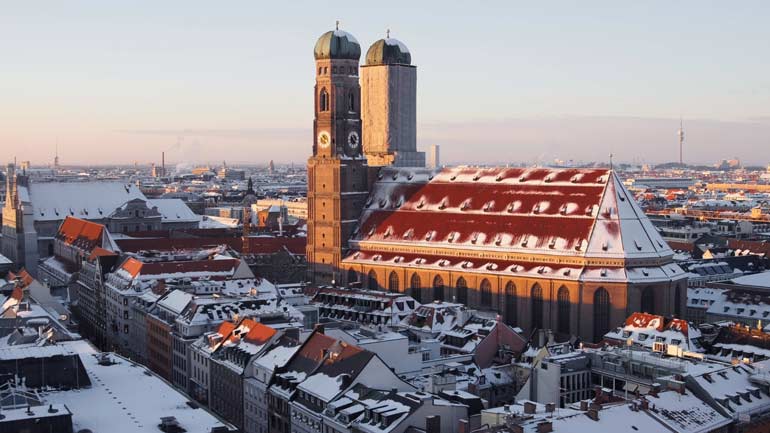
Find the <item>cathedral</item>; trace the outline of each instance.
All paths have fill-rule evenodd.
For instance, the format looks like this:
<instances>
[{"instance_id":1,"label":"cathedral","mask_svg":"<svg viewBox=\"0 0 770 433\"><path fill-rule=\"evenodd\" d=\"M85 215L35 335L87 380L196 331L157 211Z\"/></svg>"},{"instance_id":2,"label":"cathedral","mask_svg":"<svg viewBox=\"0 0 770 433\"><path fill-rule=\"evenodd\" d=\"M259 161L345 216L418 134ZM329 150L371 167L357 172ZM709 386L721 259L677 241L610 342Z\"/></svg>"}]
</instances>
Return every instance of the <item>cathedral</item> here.
<instances>
[{"instance_id":1,"label":"cathedral","mask_svg":"<svg viewBox=\"0 0 770 433\"><path fill-rule=\"evenodd\" d=\"M354 36L338 29L323 34L315 45L316 74L313 154L308 162L308 229L307 258L312 279L317 283L359 284L368 289L406 293L423 303L451 300L481 310L496 311L506 322L528 330L547 328L563 335L577 335L594 342L634 312L682 316L686 301L686 274L672 260L673 252L658 233L612 169L492 168L424 168L425 156L416 150L416 69L411 63L411 54L403 43L390 37L375 42L366 53L366 64L360 67L361 48Z\"/></svg>"}]
</instances>

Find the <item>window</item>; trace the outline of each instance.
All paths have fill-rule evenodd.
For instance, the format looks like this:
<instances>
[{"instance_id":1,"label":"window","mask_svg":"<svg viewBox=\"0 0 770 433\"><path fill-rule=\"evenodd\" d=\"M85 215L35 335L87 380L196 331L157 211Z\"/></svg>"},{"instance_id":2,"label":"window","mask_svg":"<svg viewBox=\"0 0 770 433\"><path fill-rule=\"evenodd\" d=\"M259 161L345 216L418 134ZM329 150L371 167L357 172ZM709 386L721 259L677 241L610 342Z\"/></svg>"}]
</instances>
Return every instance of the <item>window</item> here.
<instances>
[{"instance_id":1,"label":"window","mask_svg":"<svg viewBox=\"0 0 770 433\"><path fill-rule=\"evenodd\" d=\"M392 271L389 276L388 283L388 290L391 292L398 292L399 290L399 279L397 273L394 271Z\"/></svg>"},{"instance_id":2,"label":"window","mask_svg":"<svg viewBox=\"0 0 770 433\"><path fill-rule=\"evenodd\" d=\"M531 311L532 329L539 329L543 328L543 292L541 287L539 284L535 284L531 290Z\"/></svg>"},{"instance_id":3,"label":"window","mask_svg":"<svg viewBox=\"0 0 770 433\"><path fill-rule=\"evenodd\" d=\"M418 302L422 302L421 293L421 280L418 274L414 273L410 280L410 295Z\"/></svg>"},{"instance_id":4,"label":"window","mask_svg":"<svg viewBox=\"0 0 770 433\"><path fill-rule=\"evenodd\" d=\"M443 280L441 276L437 275L433 281L433 300L444 301L444 284Z\"/></svg>"},{"instance_id":5,"label":"window","mask_svg":"<svg viewBox=\"0 0 770 433\"><path fill-rule=\"evenodd\" d=\"M675 289L675 297L674 310L674 314L677 318L681 318L681 303L683 302L682 293L682 287L681 285L677 285Z\"/></svg>"},{"instance_id":6,"label":"window","mask_svg":"<svg viewBox=\"0 0 770 433\"><path fill-rule=\"evenodd\" d=\"M516 294L516 290L515 286L513 282L508 282L505 287L505 319L508 324L515 324L516 320L516 313L518 305L518 300Z\"/></svg>"},{"instance_id":7,"label":"window","mask_svg":"<svg viewBox=\"0 0 770 433\"><path fill-rule=\"evenodd\" d=\"M481 305L484 307L491 307L492 301L491 284L488 279L483 279L479 287L481 294Z\"/></svg>"},{"instance_id":8,"label":"window","mask_svg":"<svg viewBox=\"0 0 770 433\"><path fill-rule=\"evenodd\" d=\"M558 291L557 296L558 311L557 322L558 320L557 328L558 332L564 334L570 334L570 319L571 307L569 291L566 287L562 286Z\"/></svg>"},{"instance_id":9,"label":"window","mask_svg":"<svg viewBox=\"0 0 770 433\"><path fill-rule=\"evenodd\" d=\"M358 282L358 273L352 268L348 270L347 279L348 284L350 284Z\"/></svg>"},{"instance_id":10,"label":"window","mask_svg":"<svg viewBox=\"0 0 770 433\"><path fill-rule=\"evenodd\" d=\"M456 301L466 306L468 302L468 293L467 284L466 280L461 276L456 282Z\"/></svg>"},{"instance_id":11,"label":"window","mask_svg":"<svg viewBox=\"0 0 770 433\"><path fill-rule=\"evenodd\" d=\"M367 288L371 290L378 290L379 288L376 273L373 269L369 271L368 276L368 283Z\"/></svg>"},{"instance_id":12,"label":"window","mask_svg":"<svg viewBox=\"0 0 770 433\"><path fill-rule=\"evenodd\" d=\"M598 341L609 331L610 325L610 299L609 294L605 288L598 288L594 294L594 341Z\"/></svg>"},{"instance_id":13,"label":"window","mask_svg":"<svg viewBox=\"0 0 770 433\"><path fill-rule=\"evenodd\" d=\"M654 291L652 287L646 287L643 291L641 297L641 311L647 313L651 314L655 314L655 295Z\"/></svg>"},{"instance_id":14,"label":"window","mask_svg":"<svg viewBox=\"0 0 770 433\"><path fill-rule=\"evenodd\" d=\"M325 112L324 111L329 111L329 96L327 91L324 87L320 92L319 99L319 111Z\"/></svg>"},{"instance_id":15,"label":"window","mask_svg":"<svg viewBox=\"0 0 770 433\"><path fill-rule=\"evenodd\" d=\"M351 92L348 96L348 111L355 111L355 103L354 94Z\"/></svg>"}]
</instances>

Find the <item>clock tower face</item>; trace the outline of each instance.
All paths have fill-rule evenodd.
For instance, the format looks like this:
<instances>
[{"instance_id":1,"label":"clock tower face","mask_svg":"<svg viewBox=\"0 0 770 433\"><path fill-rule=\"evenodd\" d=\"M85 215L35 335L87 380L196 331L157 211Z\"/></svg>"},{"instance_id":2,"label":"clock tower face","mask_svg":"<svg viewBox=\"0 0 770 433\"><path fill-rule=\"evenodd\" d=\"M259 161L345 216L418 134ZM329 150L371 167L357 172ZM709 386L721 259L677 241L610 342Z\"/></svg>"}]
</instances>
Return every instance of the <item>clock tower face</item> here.
<instances>
[{"instance_id":1,"label":"clock tower face","mask_svg":"<svg viewBox=\"0 0 770 433\"><path fill-rule=\"evenodd\" d=\"M330 145L331 141L331 138L330 133L324 130L319 133L317 139L317 143L319 147L323 149L327 149Z\"/></svg>"},{"instance_id":2,"label":"clock tower face","mask_svg":"<svg viewBox=\"0 0 770 433\"><path fill-rule=\"evenodd\" d=\"M347 137L346 144L346 154L349 156L355 156L360 154L360 137L357 131L350 131Z\"/></svg>"}]
</instances>

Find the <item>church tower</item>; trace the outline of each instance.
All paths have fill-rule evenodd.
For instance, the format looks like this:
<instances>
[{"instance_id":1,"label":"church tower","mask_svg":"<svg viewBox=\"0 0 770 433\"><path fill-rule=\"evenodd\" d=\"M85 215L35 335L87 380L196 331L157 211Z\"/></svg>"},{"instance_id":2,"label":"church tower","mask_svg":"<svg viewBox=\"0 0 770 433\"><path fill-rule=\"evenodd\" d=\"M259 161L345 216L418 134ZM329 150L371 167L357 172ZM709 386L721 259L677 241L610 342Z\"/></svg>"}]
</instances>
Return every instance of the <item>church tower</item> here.
<instances>
[{"instance_id":1,"label":"church tower","mask_svg":"<svg viewBox=\"0 0 770 433\"><path fill-rule=\"evenodd\" d=\"M361 53L360 45L352 35L337 28L322 35L315 44L316 76L314 103L313 154L308 161L308 211L307 256L309 276L313 282L322 284L340 280L339 272L341 260L348 247L347 243L357 223L368 194L368 168L362 152L360 107L359 60Z\"/></svg>"},{"instance_id":2,"label":"church tower","mask_svg":"<svg viewBox=\"0 0 770 433\"><path fill-rule=\"evenodd\" d=\"M389 30L386 38L377 41L367 50L366 63L361 69L363 135L364 151L369 166L425 167L425 152L417 152L416 141L416 67L411 64L411 53L403 42L390 37Z\"/></svg>"}]
</instances>

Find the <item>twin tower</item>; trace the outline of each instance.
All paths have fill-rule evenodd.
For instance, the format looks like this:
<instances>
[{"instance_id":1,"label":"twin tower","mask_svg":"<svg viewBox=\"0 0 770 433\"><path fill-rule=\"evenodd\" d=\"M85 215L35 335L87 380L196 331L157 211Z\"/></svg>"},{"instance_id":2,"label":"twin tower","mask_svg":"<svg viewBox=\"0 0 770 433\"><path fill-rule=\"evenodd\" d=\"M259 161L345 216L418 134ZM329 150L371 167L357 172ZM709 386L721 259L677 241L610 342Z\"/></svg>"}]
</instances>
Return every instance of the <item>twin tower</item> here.
<instances>
[{"instance_id":1,"label":"twin tower","mask_svg":"<svg viewBox=\"0 0 770 433\"><path fill-rule=\"evenodd\" d=\"M358 224L358 219L365 204L377 166L425 167L425 154L416 150L416 68L411 65L411 54L403 43L389 37L375 42L366 53L366 65L359 67L361 48L357 40L349 33L337 29L324 33L316 42L314 53L316 64L315 106L313 154L308 161L308 211L307 256L310 279L317 283L340 281L339 272L341 261L347 250L347 243Z\"/></svg>"},{"instance_id":2,"label":"twin tower","mask_svg":"<svg viewBox=\"0 0 770 433\"><path fill-rule=\"evenodd\" d=\"M359 43L351 34L337 29L323 34L316 43L314 53L316 64L316 121L320 114L329 110L332 117L344 119L351 124L360 121L360 131L351 130L344 136L330 136L332 142L344 148L352 139L365 157L369 166L390 165L404 167L425 167L425 154L416 150L416 67L411 64L411 54L404 43L389 37L376 41L367 52L364 65L359 68L361 49Z\"/></svg>"}]
</instances>

